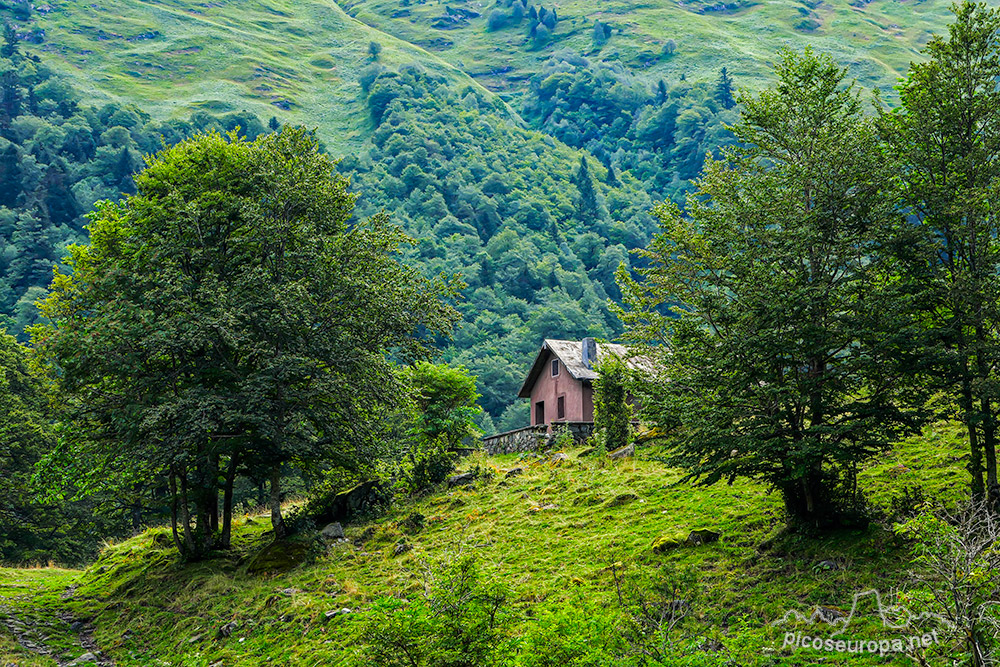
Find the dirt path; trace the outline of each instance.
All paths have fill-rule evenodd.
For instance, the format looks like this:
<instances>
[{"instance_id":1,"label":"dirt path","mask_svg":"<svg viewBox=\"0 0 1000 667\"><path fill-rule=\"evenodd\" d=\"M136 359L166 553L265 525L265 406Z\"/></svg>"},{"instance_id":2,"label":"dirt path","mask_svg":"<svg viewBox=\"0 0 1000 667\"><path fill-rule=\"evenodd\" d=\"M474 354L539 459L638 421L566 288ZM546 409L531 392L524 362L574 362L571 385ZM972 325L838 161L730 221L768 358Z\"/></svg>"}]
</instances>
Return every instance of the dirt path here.
<instances>
[{"instance_id":1,"label":"dirt path","mask_svg":"<svg viewBox=\"0 0 1000 667\"><path fill-rule=\"evenodd\" d=\"M7 605L0 605L0 622L13 636L19 645L28 652L54 660L60 667L94 665L102 667L114 667L115 663L111 657L103 653L93 637L93 626L63 614L58 615L59 621L67 626L75 641L84 652L72 651L77 656L67 659L66 647L57 647L50 643L50 635L61 631L57 627L24 618Z\"/></svg>"},{"instance_id":2,"label":"dirt path","mask_svg":"<svg viewBox=\"0 0 1000 667\"><path fill-rule=\"evenodd\" d=\"M27 570L1 569L0 578L0 631L5 629L24 652L50 660L60 667L80 667L97 665L101 667L114 667L115 661L101 651L93 635L93 626L87 618L78 618L68 610L73 605L63 605L75 597L74 572L65 570L31 569Z\"/></svg>"}]
</instances>

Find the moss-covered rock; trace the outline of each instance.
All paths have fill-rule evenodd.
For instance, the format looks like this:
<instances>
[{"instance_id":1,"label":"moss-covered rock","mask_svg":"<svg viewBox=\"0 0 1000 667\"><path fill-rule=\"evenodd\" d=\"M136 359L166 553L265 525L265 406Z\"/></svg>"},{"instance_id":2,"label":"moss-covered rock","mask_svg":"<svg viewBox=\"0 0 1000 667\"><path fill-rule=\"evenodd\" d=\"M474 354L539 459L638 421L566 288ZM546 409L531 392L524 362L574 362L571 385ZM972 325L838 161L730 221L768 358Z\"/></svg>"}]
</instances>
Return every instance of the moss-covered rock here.
<instances>
[{"instance_id":1,"label":"moss-covered rock","mask_svg":"<svg viewBox=\"0 0 1000 667\"><path fill-rule=\"evenodd\" d=\"M652 544L653 552L662 553L678 548L686 542L683 537L672 535L657 537Z\"/></svg>"},{"instance_id":2,"label":"moss-covered rock","mask_svg":"<svg viewBox=\"0 0 1000 667\"><path fill-rule=\"evenodd\" d=\"M286 572L305 562L309 549L309 545L301 540L290 539L272 542L252 558L247 567L247 574L275 573Z\"/></svg>"},{"instance_id":3,"label":"moss-covered rock","mask_svg":"<svg viewBox=\"0 0 1000 667\"><path fill-rule=\"evenodd\" d=\"M606 503L606 507L611 508L628 504L635 501L639 498L635 493L629 492L625 492L617 495Z\"/></svg>"}]
</instances>

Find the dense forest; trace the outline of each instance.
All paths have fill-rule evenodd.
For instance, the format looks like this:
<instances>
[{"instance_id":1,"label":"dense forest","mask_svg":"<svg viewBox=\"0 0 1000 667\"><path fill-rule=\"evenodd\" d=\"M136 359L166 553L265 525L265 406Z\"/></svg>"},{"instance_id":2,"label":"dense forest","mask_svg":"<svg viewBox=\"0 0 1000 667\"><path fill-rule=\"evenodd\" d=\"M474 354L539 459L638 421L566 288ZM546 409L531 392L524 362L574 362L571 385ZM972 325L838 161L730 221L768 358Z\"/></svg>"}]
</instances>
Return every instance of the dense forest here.
<instances>
[{"instance_id":1,"label":"dense forest","mask_svg":"<svg viewBox=\"0 0 1000 667\"><path fill-rule=\"evenodd\" d=\"M523 115L537 128L574 147L587 149L610 170L609 179L614 182L615 174L626 171L642 183L642 188L657 200L669 199L681 203L692 179L699 176L706 156L734 143L734 139L727 127L737 120L735 85L726 68L720 70L718 81L692 83L682 80L669 87L661 78L650 91L619 63L594 63L584 57L567 52L558 52L546 62L541 72L530 78L530 91L524 101Z\"/></svg>"},{"instance_id":2,"label":"dense forest","mask_svg":"<svg viewBox=\"0 0 1000 667\"><path fill-rule=\"evenodd\" d=\"M34 304L52 278L52 267L65 255L68 244L86 242L86 217L95 202L134 193L133 175L144 166L143 156L207 130L229 131L239 127L242 135L253 138L269 130L252 114L238 113L215 117L201 111L186 120L153 121L141 108L111 104L98 108L90 107L64 78L54 75L41 58L23 52L17 31L8 24L0 54L2 108L0 112L0 236L4 240L0 266L0 311L6 319L8 330L22 337L24 328L38 320Z\"/></svg>"},{"instance_id":3,"label":"dense forest","mask_svg":"<svg viewBox=\"0 0 1000 667\"><path fill-rule=\"evenodd\" d=\"M717 83L644 89L619 68L592 64L586 58L564 55L549 61L543 73L534 79L522 114L535 131L514 127L503 112L471 89L457 92L416 65L392 70L375 63L366 70L361 81L376 128L369 149L340 163L341 172L352 176L360 197L358 215L369 215L384 207L417 241L412 260L430 270L460 271L468 285L462 310L465 321L446 351L446 360L465 365L478 377L482 403L493 423L483 422L486 431L515 429L527 422L523 406L512 402L531 358L543 338L615 337L621 329L606 303L620 299L614 271L634 261L629 251L645 246L657 226L650 213L653 202L682 197L710 153L734 142L724 124L737 118L731 80L724 72Z\"/></svg>"},{"instance_id":4,"label":"dense forest","mask_svg":"<svg viewBox=\"0 0 1000 667\"><path fill-rule=\"evenodd\" d=\"M473 91L457 94L416 66L393 71L374 68L364 83L371 112L377 126L370 148L359 157L341 161L340 171L351 175L360 197L357 215L370 215L384 207L417 241L411 252L412 261L432 271L460 272L468 286L460 306L465 320L445 354L448 361L466 365L478 378L483 405L500 430L522 426L526 416L516 408L505 414L523 379L523 371L543 337L613 336L618 326L606 303L618 295L613 273L621 262L628 263L628 250L644 245L656 225L649 213L652 201L629 176L608 184L608 171L587 155L578 155L542 134L513 127Z\"/></svg>"},{"instance_id":5,"label":"dense forest","mask_svg":"<svg viewBox=\"0 0 1000 667\"><path fill-rule=\"evenodd\" d=\"M410 260L431 274L442 270L461 273L468 285L462 307L464 323L446 349L446 360L465 365L478 376L485 411L481 425L486 432L521 427L526 417L514 398L529 360L543 337L615 336L621 329L606 303L620 297L613 273L621 263L630 264L629 251L644 246L657 226L649 211L660 198L680 199L707 155L732 141L723 124L734 117L731 81L723 75L719 82L644 89L620 69L564 54L551 60L533 83L522 114L533 130L516 126L508 112L473 89L456 90L443 78L414 65L391 69L375 62L362 73L361 84L375 129L367 149L341 159L338 170L352 177L359 199L356 217L368 217L383 209L417 242L409 252ZM143 156L203 131L236 129L250 140L277 127L245 112L216 117L200 111L185 121L154 121L139 108L110 105L88 108L69 84L51 73L37 56L24 56L14 30L7 31L5 94L6 106L3 224L5 243L3 300L0 309L9 319L8 329L17 335L37 320L34 304L69 244L85 241L86 216L95 202L134 192L131 176L143 166Z\"/></svg>"}]
</instances>

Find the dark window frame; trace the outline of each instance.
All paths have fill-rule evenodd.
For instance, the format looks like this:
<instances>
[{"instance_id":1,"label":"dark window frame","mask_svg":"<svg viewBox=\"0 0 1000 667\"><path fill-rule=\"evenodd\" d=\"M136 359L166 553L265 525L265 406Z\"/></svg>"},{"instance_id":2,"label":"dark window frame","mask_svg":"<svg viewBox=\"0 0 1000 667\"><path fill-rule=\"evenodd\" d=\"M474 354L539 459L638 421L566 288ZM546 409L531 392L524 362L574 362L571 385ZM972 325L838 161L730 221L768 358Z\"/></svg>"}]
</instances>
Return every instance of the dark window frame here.
<instances>
[{"instance_id":1,"label":"dark window frame","mask_svg":"<svg viewBox=\"0 0 1000 667\"><path fill-rule=\"evenodd\" d=\"M558 377L560 374L560 368L558 359L553 359L551 362L551 367L550 369L552 377Z\"/></svg>"}]
</instances>

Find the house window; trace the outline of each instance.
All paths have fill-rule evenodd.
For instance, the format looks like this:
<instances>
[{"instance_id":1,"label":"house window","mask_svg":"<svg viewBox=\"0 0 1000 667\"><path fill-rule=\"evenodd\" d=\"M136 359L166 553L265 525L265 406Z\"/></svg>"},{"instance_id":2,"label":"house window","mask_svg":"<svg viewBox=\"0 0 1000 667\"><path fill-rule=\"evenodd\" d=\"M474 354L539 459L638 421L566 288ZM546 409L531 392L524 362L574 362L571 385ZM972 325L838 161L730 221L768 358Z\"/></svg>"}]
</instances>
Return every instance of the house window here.
<instances>
[{"instance_id":1,"label":"house window","mask_svg":"<svg viewBox=\"0 0 1000 667\"><path fill-rule=\"evenodd\" d=\"M544 401L539 401L535 403L535 423L536 425L545 423Z\"/></svg>"},{"instance_id":2,"label":"house window","mask_svg":"<svg viewBox=\"0 0 1000 667\"><path fill-rule=\"evenodd\" d=\"M551 363L551 377L555 377L559 375L559 362L557 359L553 359Z\"/></svg>"},{"instance_id":3,"label":"house window","mask_svg":"<svg viewBox=\"0 0 1000 667\"><path fill-rule=\"evenodd\" d=\"M557 399L557 415L558 419L565 419L565 396L559 396Z\"/></svg>"}]
</instances>

